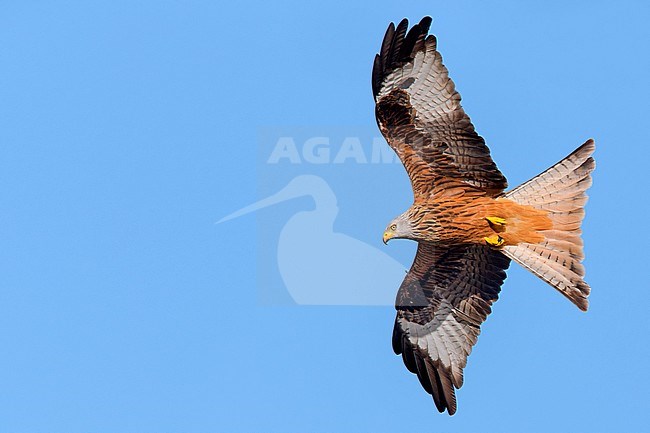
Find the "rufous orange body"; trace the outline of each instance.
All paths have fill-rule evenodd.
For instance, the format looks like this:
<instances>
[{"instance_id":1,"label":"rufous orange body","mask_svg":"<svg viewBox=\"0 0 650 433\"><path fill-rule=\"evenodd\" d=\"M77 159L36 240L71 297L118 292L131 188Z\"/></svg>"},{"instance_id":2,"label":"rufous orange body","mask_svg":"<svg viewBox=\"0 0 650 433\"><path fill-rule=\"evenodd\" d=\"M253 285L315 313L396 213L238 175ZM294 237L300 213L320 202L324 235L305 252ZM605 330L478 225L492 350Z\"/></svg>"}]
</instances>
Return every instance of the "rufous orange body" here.
<instances>
[{"instance_id":1,"label":"rufous orange body","mask_svg":"<svg viewBox=\"0 0 650 433\"><path fill-rule=\"evenodd\" d=\"M428 197L417 199L412 208L415 219L419 220L417 226L421 239L448 245L459 244L486 244L485 238L497 235L503 240L499 247L524 243L538 243L544 239L543 230L552 230L553 224L546 211L520 204L506 198L494 198L464 190L456 190L456 193L449 194L442 191L437 192ZM489 220L495 217L505 220L504 224L494 224Z\"/></svg>"}]
</instances>

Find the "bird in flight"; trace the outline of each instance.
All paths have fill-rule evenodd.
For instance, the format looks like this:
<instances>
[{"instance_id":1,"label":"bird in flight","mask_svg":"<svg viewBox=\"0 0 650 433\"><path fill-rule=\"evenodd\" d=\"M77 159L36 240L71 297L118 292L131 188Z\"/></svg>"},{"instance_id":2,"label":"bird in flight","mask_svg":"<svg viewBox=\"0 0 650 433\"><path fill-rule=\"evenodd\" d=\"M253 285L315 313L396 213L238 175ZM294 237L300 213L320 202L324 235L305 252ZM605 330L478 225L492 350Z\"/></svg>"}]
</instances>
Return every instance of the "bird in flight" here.
<instances>
[{"instance_id":1,"label":"bird in flight","mask_svg":"<svg viewBox=\"0 0 650 433\"><path fill-rule=\"evenodd\" d=\"M419 242L415 259L399 289L396 299L397 314L392 339L394 352L401 355L408 370L417 376L423 388L431 395L438 410L453 415L457 408L455 390L463 386L463 368L497 297L512 259L556 289L583 311L587 311L590 286L584 281L583 252L581 225L593 168L594 141L590 139L554 166L506 193L507 181L493 161L483 138L476 133L439 53L435 36L428 34L432 18L426 17L408 31L408 22L405 18L397 26L390 24L374 61L372 83L379 129L406 169L412 185L414 201L410 208L389 223L383 235L384 243L397 238L410 239Z\"/></svg>"}]
</instances>

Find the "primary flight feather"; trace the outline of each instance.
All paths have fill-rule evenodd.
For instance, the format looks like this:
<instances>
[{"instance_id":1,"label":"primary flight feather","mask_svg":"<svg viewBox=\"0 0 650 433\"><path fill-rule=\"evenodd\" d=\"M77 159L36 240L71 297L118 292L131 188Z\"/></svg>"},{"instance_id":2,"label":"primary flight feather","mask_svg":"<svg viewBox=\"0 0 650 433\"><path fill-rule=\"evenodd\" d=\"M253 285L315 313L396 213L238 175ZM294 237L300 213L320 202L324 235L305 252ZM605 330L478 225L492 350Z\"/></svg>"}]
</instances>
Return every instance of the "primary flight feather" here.
<instances>
[{"instance_id":1,"label":"primary flight feather","mask_svg":"<svg viewBox=\"0 0 650 433\"><path fill-rule=\"evenodd\" d=\"M389 26L374 61L372 80L378 126L388 143L400 158L410 178L414 195L414 204L389 224L383 237L385 243L394 238L410 239L419 242L416 257L398 292L396 302L397 313L392 342L395 353L402 355L406 367L417 376L424 389L431 394L438 410L454 414L457 407L455 391L463 385L463 369L480 332L480 327L491 311L491 306L497 299L511 258L552 286L582 310L587 310L590 287L583 279L581 225L587 198L585 192L591 184L590 174L595 166L592 154L595 148L593 140L589 140L557 164L511 191L505 192L507 181L492 159L489 150L460 104L460 98L437 49L436 38L428 33L432 18L426 17L408 31L408 20Z\"/></svg>"}]
</instances>

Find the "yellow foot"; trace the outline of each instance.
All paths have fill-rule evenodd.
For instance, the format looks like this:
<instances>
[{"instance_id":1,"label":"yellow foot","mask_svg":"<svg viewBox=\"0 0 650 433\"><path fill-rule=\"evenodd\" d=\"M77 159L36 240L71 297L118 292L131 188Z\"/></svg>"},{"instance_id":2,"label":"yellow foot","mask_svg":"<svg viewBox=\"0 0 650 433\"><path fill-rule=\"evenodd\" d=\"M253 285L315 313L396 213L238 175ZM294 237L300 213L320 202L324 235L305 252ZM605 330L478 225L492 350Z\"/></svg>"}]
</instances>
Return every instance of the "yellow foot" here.
<instances>
[{"instance_id":1,"label":"yellow foot","mask_svg":"<svg viewBox=\"0 0 650 433\"><path fill-rule=\"evenodd\" d=\"M495 225L504 226L506 225L506 221L504 218L492 216L490 216L485 218L489 223Z\"/></svg>"},{"instance_id":2,"label":"yellow foot","mask_svg":"<svg viewBox=\"0 0 650 433\"><path fill-rule=\"evenodd\" d=\"M504 242L504 240L501 236L497 235L493 235L489 237L485 237L484 239L488 245L489 245L497 247L501 246Z\"/></svg>"},{"instance_id":3,"label":"yellow foot","mask_svg":"<svg viewBox=\"0 0 650 433\"><path fill-rule=\"evenodd\" d=\"M501 233L499 232L504 232L506 229L506 221L504 218L492 216L490 216L485 218L488 222L491 228L496 232Z\"/></svg>"}]
</instances>

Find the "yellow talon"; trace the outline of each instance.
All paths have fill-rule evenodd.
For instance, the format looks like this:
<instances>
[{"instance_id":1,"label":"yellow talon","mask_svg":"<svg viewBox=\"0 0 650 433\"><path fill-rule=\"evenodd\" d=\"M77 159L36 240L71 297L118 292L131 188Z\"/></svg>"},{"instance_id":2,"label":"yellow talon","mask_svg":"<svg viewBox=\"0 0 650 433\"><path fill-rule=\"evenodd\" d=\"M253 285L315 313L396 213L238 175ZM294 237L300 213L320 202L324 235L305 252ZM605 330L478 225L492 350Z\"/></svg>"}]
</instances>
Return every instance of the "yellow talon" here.
<instances>
[{"instance_id":1,"label":"yellow talon","mask_svg":"<svg viewBox=\"0 0 650 433\"><path fill-rule=\"evenodd\" d=\"M485 218L488 222L492 230L493 230L498 233L500 233L506 231L506 221L504 218L492 216L490 216Z\"/></svg>"},{"instance_id":2,"label":"yellow talon","mask_svg":"<svg viewBox=\"0 0 650 433\"><path fill-rule=\"evenodd\" d=\"M498 226L504 226L506 225L506 221L504 218L491 216L485 218L490 224Z\"/></svg>"},{"instance_id":3,"label":"yellow talon","mask_svg":"<svg viewBox=\"0 0 650 433\"><path fill-rule=\"evenodd\" d=\"M489 245L497 247L501 246L504 242L504 240L501 236L497 235L493 235L489 237L485 237L484 239L488 245Z\"/></svg>"}]
</instances>

